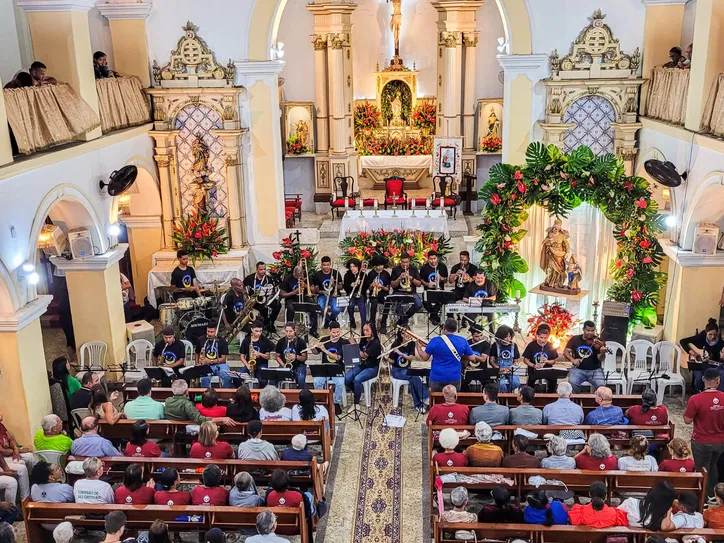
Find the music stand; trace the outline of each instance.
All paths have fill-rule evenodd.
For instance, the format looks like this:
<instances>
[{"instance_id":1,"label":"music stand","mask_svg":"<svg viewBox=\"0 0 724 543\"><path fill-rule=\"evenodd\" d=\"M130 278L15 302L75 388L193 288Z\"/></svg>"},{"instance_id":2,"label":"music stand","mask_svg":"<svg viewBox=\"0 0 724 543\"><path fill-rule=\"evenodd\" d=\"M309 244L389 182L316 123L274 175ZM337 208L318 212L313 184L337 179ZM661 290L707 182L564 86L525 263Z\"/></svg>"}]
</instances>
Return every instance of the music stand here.
<instances>
[{"instance_id":1,"label":"music stand","mask_svg":"<svg viewBox=\"0 0 724 543\"><path fill-rule=\"evenodd\" d=\"M163 367L145 367L144 370L149 378L153 380L161 382L163 387L170 387L174 377L178 377L174 372L173 376L168 374Z\"/></svg>"},{"instance_id":2,"label":"music stand","mask_svg":"<svg viewBox=\"0 0 724 543\"><path fill-rule=\"evenodd\" d=\"M329 389L329 379L333 377L339 377L344 375L344 366L337 363L326 363L313 364L308 364L311 373L314 378L324 378L324 385L325 389Z\"/></svg>"},{"instance_id":3,"label":"music stand","mask_svg":"<svg viewBox=\"0 0 724 543\"><path fill-rule=\"evenodd\" d=\"M427 330L427 340L436 330L439 336L442 332L442 328L444 321L442 317L446 312L445 310L447 305L451 303L455 303L455 291L449 291L436 289L426 290L426 301L430 304L440 304L441 307L440 312L440 324L430 327L430 319L428 315Z\"/></svg>"},{"instance_id":4,"label":"music stand","mask_svg":"<svg viewBox=\"0 0 724 543\"><path fill-rule=\"evenodd\" d=\"M259 376L263 379L268 382L273 382L278 384L280 381L293 380L295 383L296 381L293 370L290 368L261 368L259 371Z\"/></svg>"},{"instance_id":5,"label":"music stand","mask_svg":"<svg viewBox=\"0 0 724 543\"><path fill-rule=\"evenodd\" d=\"M342 350L344 366L346 370L351 370L355 365L359 365L361 361L360 354L360 348L358 344L343 345ZM361 430L363 427L360 419L360 415L367 415L367 412L358 408L357 404L353 403L353 409L344 414L339 417L340 420L350 417L359 423Z\"/></svg>"},{"instance_id":6,"label":"music stand","mask_svg":"<svg viewBox=\"0 0 724 543\"><path fill-rule=\"evenodd\" d=\"M411 294L404 294L396 293L387 296L383 307L383 312L386 308L388 317L393 314L397 319L395 323L398 321L401 315L406 313L410 305L414 304L414 296Z\"/></svg>"},{"instance_id":7,"label":"music stand","mask_svg":"<svg viewBox=\"0 0 724 543\"><path fill-rule=\"evenodd\" d=\"M198 379L214 374L209 365L197 365L189 367L183 368L179 371L181 376L185 381L190 382L191 380Z\"/></svg>"},{"instance_id":8,"label":"music stand","mask_svg":"<svg viewBox=\"0 0 724 543\"><path fill-rule=\"evenodd\" d=\"M465 371L463 379L463 384L467 387L467 391L470 391L470 383L473 381L479 381L483 386L487 382L494 381L499 375L499 368L483 368L481 369L469 369Z\"/></svg>"}]
</instances>

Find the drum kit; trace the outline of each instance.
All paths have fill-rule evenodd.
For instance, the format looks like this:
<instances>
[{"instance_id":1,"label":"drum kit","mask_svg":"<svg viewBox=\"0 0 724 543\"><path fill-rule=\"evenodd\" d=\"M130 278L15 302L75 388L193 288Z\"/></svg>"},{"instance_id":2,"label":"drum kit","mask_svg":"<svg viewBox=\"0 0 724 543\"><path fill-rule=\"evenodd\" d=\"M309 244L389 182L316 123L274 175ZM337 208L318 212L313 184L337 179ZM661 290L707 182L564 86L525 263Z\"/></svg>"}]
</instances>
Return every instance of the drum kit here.
<instances>
[{"instance_id":1,"label":"drum kit","mask_svg":"<svg viewBox=\"0 0 724 543\"><path fill-rule=\"evenodd\" d=\"M229 285L223 285L224 281L214 280L202 286L197 298L187 297L174 300L174 294L188 293L188 290L171 286L162 286L157 289L166 296L167 302L159 305L159 320L162 326L170 326L180 333L186 339L194 340L204 334L207 327L213 317L213 312L220 311L223 294L229 289Z\"/></svg>"}]
</instances>

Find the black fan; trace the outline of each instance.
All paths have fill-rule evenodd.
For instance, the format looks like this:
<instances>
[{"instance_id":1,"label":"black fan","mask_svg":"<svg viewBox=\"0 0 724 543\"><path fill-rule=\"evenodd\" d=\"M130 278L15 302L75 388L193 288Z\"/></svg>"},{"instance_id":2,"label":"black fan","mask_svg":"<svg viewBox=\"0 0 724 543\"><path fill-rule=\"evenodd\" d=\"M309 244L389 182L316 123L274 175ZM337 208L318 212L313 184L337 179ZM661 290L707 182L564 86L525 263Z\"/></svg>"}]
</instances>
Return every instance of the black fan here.
<instances>
[{"instance_id":1,"label":"black fan","mask_svg":"<svg viewBox=\"0 0 724 543\"><path fill-rule=\"evenodd\" d=\"M671 162L652 159L649 160L645 161L644 166L647 173L655 180L662 185L668 187L672 188L680 186L682 183L682 179L686 179L686 172L681 175L678 172L675 165Z\"/></svg>"},{"instance_id":2,"label":"black fan","mask_svg":"<svg viewBox=\"0 0 724 543\"><path fill-rule=\"evenodd\" d=\"M136 165L128 165L117 171L112 171L108 184L100 180L99 184L101 191L104 187L108 187L107 189L109 196L117 196L122 194L128 190L132 186L136 179L138 172Z\"/></svg>"}]
</instances>

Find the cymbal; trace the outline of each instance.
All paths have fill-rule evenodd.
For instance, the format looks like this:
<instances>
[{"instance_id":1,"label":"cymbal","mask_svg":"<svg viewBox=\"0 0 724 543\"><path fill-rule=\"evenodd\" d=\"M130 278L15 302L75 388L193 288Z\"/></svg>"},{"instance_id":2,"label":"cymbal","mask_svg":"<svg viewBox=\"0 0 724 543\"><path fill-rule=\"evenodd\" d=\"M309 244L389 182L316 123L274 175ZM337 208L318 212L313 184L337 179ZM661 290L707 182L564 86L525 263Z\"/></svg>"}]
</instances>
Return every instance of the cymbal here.
<instances>
[{"instance_id":1,"label":"cymbal","mask_svg":"<svg viewBox=\"0 0 724 543\"><path fill-rule=\"evenodd\" d=\"M227 281L221 280L213 280L205 283L203 284L206 285L219 286L225 283Z\"/></svg>"}]
</instances>

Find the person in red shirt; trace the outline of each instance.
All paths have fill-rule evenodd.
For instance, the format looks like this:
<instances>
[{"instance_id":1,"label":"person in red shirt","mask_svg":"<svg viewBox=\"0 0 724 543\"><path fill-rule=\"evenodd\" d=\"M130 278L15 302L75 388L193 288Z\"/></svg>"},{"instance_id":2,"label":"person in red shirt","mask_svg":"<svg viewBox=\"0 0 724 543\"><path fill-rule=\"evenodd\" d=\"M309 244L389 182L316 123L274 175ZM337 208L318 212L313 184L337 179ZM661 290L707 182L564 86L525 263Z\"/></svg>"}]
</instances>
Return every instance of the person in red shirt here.
<instances>
[{"instance_id":1,"label":"person in red shirt","mask_svg":"<svg viewBox=\"0 0 724 543\"><path fill-rule=\"evenodd\" d=\"M218 466L212 464L205 467L203 471L202 478L203 485L199 485L193 488L191 495L193 505L214 505L225 506L228 502L228 491L220 485L222 473Z\"/></svg>"},{"instance_id":2,"label":"person in red shirt","mask_svg":"<svg viewBox=\"0 0 724 543\"><path fill-rule=\"evenodd\" d=\"M442 391L445 402L442 404L437 404L432 407L429 412L426 421L427 425L467 425L469 414L469 406L457 404L457 389L452 385L446 385Z\"/></svg>"},{"instance_id":3,"label":"person in red shirt","mask_svg":"<svg viewBox=\"0 0 724 543\"><path fill-rule=\"evenodd\" d=\"M201 415L209 418L224 417L226 416L226 406L218 405L219 398L217 392L211 388L207 388L202 395L202 402L195 405Z\"/></svg>"},{"instance_id":4,"label":"person in red shirt","mask_svg":"<svg viewBox=\"0 0 724 543\"><path fill-rule=\"evenodd\" d=\"M627 514L624 510L611 507L606 504L607 488L603 482L597 481L590 485L589 492L591 498L591 502L585 505L576 504L569 510L569 517L571 525L583 525L598 528L603 528L615 526L628 526L628 518Z\"/></svg>"},{"instance_id":5,"label":"person in red shirt","mask_svg":"<svg viewBox=\"0 0 724 543\"><path fill-rule=\"evenodd\" d=\"M456 431L451 428L444 428L439 435L439 442L444 451L436 453L433 457L433 461L442 467L464 467L468 465L468 461L467 456L463 453L454 451L459 443L459 437Z\"/></svg>"},{"instance_id":6,"label":"person in red shirt","mask_svg":"<svg viewBox=\"0 0 724 543\"><path fill-rule=\"evenodd\" d=\"M154 503L155 483L151 478L144 486L143 479L143 467L139 464L133 463L128 466L125 472L123 485L119 487L115 490L115 503L122 504L145 505Z\"/></svg>"},{"instance_id":7,"label":"person in red shirt","mask_svg":"<svg viewBox=\"0 0 724 543\"><path fill-rule=\"evenodd\" d=\"M668 424L668 412L665 405L657 405L657 393L653 390L649 388L642 393L642 405L633 406L626 411L625 415L629 420L629 424L634 425L664 425Z\"/></svg>"},{"instance_id":8,"label":"person in red shirt","mask_svg":"<svg viewBox=\"0 0 724 543\"><path fill-rule=\"evenodd\" d=\"M602 471L609 470L617 470L617 458L612 455L609 442L603 434L594 433L589 436L588 441L582 452L575 456L576 466L578 469Z\"/></svg>"},{"instance_id":9,"label":"person in red shirt","mask_svg":"<svg viewBox=\"0 0 724 543\"><path fill-rule=\"evenodd\" d=\"M200 459L228 459L234 457L234 452L229 443L217 440L219 433L217 425L213 422L209 421L204 421L200 427L198 441L193 444L190 451L190 457Z\"/></svg>"},{"instance_id":10,"label":"person in red shirt","mask_svg":"<svg viewBox=\"0 0 724 543\"><path fill-rule=\"evenodd\" d=\"M136 420L133 425L131 431L132 436L125 449L125 456L134 457L162 457L162 452L157 443L148 440L148 436L150 429L148 423L144 420Z\"/></svg>"},{"instance_id":11,"label":"person in red shirt","mask_svg":"<svg viewBox=\"0 0 724 543\"><path fill-rule=\"evenodd\" d=\"M290 483L288 474L285 470L276 469L272 474L270 481L270 486L266 496L266 503L267 507L295 507L304 502L304 497L301 492L289 488Z\"/></svg>"},{"instance_id":12,"label":"person in red shirt","mask_svg":"<svg viewBox=\"0 0 724 543\"><path fill-rule=\"evenodd\" d=\"M671 458L663 461L659 465L659 471L672 472L693 472L695 468L694 460L691 457L691 450L688 443L684 440L680 438L674 438L667 446Z\"/></svg>"},{"instance_id":13,"label":"person in red shirt","mask_svg":"<svg viewBox=\"0 0 724 543\"><path fill-rule=\"evenodd\" d=\"M180 482L180 477L176 468L167 468L157 476L157 481L164 489L156 492L154 496L154 503L158 505L191 505L191 493L177 490L177 487Z\"/></svg>"},{"instance_id":14,"label":"person in red shirt","mask_svg":"<svg viewBox=\"0 0 724 543\"><path fill-rule=\"evenodd\" d=\"M707 483L707 496L713 496L713 487L719 481L718 466L718 460L724 449L724 392L719 391L720 375L718 368L708 368L703 374L704 391L690 397L683 417L686 424L693 424L693 430L691 438L692 453L696 469L706 468L708 472Z\"/></svg>"}]
</instances>

